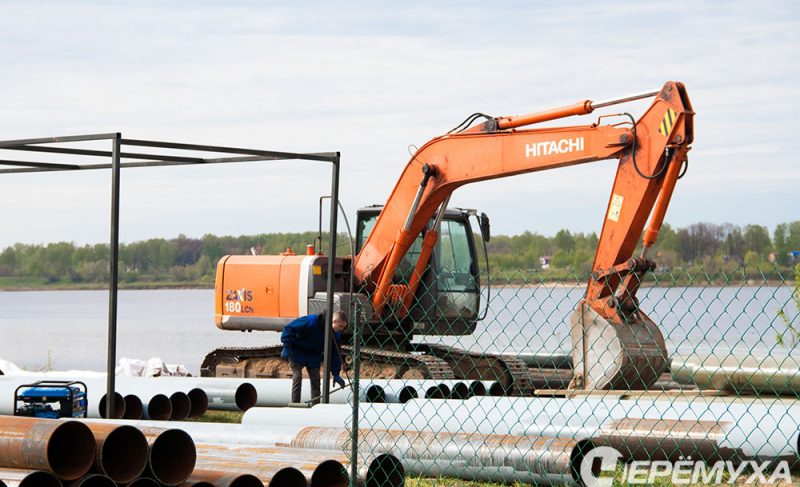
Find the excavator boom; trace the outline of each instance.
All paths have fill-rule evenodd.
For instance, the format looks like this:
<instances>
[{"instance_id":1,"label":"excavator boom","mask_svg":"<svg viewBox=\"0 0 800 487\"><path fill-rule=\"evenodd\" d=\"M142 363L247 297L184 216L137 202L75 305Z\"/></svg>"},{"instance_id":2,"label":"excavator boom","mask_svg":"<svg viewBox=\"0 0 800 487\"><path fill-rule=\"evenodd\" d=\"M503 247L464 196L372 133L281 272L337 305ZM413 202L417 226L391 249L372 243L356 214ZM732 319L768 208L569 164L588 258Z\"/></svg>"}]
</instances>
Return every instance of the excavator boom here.
<instances>
[{"instance_id":1,"label":"excavator boom","mask_svg":"<svg viewBox=\"0 0 800 487\"><path fill-rule=\"evenodd\" d=\"M612 326L649 323L646 329L627 338L638 343L645 339L641 334L650 335L638 353L625 344L618 344L618 369L624 369L627 362L646 360L651 373L628 372L640 376L634 382L613 372L576 371L577 386L646 386L654 380L666 364L666 351L660 331L638 309L635 293L643 275L655 265L647 259L646 251L655 241L682 165L693 139L693 112L684 86L677 82L667 82L637 122L631 116L629 125L597 125L551 128L516 129L522 126L563 117L590 113L594 108L591 101L525 116L496 118L469 130L435 138L419 149L408 163L354 264L355 279L373 291L372 300L376 315L380 315L387 304L406 301L415 290L392 284L398 264L442 204L459 187L470 183L615 158L619 162L584 302L578 307L582 317L573 327L584 326L583 335L573 330L573 340L578 368L594 360L586 347L613 346L593 338L598 344L587 344L585 334ZM651 224L644 236L645 251L641 257L633 258L633 253L651 214ZM587 306L595 314L586 319ZM586 325L587 320L595 320L596 325ZM624 102L639 97L625 97ZM640 352L648 357L636 356Z\"/></svg>"}]
</instances>

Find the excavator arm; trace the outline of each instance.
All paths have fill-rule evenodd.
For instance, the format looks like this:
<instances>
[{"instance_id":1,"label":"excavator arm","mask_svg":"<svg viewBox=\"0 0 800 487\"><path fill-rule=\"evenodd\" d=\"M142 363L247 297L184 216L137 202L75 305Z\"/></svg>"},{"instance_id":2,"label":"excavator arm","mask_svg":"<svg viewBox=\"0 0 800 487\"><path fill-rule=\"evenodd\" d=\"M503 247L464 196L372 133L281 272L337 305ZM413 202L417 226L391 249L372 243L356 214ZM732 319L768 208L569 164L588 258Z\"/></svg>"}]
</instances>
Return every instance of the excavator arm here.
<instances>
[{"instance_id":1,"label":"excavator arm","mask_svg":"<svg viewBox=\"0 0 800 487\"><path fill-rule=\"evenodd\" d=\"M682 166L693 139L693 111L684 86L677 82L667 82L660 91L598 103L586 101L565 107L521 116L495 118L463 132L444 135L428 142L415 153L403 172L354 264L355 279L373 290L372 300L376 314L380 314L387 304L408 303L415 290L415 281L406 286L391 284L397 267L415 239L457 188L470 183L615 158L619 162L585 298L573 319L573 352L576 363L575 386L582 387L648 386L666 365L666 352L660 332L639 310L635 295L642 275L655 265L647 257L647 251L655 242ZM655 95L655 99L639 120L628 124L519 129L525 126L574 115L589 114L596 108ZM622 349L610 360L618 362L615 373L604 365L592 372L592 348L598 339L587 335L608 333L605 328L642 325L649 325L621 339L638 343L648 350L631 351L628 343L616 344L603 342L608 350L616 346ZM630 363L645 360L651 372L632 382L631 374L642 376L641 371L624 370ZM649 217L650 225L643 237L644 252L638 257L632 257ZM417 273L426 266L430 252L421 252ZM426 245L432 248L436 237L435 232Z\"/></svg>"}]
</instances>

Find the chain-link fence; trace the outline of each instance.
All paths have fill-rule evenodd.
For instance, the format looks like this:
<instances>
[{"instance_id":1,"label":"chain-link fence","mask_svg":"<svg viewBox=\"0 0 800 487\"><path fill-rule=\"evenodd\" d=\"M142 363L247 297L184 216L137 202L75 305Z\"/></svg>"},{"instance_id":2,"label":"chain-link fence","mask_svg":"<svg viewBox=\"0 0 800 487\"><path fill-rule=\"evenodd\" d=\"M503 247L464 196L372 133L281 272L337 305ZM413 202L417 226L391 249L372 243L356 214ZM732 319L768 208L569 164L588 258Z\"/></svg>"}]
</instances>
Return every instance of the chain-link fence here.
<instances>
[{"instance_id":1,"label":"chain-link fence","mask_svg":"<svg viewBox=\"0 0 800 487\"><path fill-rule=\"evenodd\" d=\"M440 264L422 284L412 304L379 325L357 323L348 371L358 392L350 408L321 410L338 433L308 430L319 445L344 449L362 472L370 471L372 485L394 485L405 477L406 485L490 485L494 483L527 484L683 484L788 482L800 472L800 346L799 289L794 275L745 273L666 271L648 274L634 299L613 295L600 305L585 300L587 284L603 276L554 276L544 271L510 273L479 286L468 270ZM381 454L392 454L400 462L382 461Z\"/></svg>"}]
</instances>

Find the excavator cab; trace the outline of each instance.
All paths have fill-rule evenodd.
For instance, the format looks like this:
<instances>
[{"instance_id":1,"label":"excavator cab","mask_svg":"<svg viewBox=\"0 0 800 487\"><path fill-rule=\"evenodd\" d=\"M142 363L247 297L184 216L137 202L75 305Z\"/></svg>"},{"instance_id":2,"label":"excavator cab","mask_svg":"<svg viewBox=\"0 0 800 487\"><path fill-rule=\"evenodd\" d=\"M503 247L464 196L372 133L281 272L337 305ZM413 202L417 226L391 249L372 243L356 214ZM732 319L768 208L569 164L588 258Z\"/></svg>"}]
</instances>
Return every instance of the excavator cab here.
<instances>
[{"instance_id":1,"label":"excavator cab","mask_svg":"<svg viewBox=\"0 0 800 487\"><path fill-rule=\"evenodd\" d=\"M477 256L475 239L470 220L473 210L449 209L445 213L439 231L439 236L427 269L422 276L422 280L413 298L404 322L407 335L463 335L472 333L475 329L481 305L480 269ZM416 239L399 264L392 283L408 285L421 252L425 229ZM360 208L357 213L356 254L360 252L363 245L373 228L382 209L382 204ZM488 223L486 223L484 232L488 238ZM482 221L489 221L484 217Z\"/></svg>"}]
</instances>

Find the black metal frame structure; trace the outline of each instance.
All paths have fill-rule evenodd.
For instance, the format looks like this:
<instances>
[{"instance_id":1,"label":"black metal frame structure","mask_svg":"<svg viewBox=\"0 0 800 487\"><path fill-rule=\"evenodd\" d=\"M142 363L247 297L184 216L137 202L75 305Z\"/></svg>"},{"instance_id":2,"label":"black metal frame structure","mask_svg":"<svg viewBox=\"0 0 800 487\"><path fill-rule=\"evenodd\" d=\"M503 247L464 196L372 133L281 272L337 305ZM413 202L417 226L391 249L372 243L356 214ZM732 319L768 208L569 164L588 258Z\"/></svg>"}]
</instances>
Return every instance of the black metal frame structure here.
<instances>
[{"instance_id":1,"label":"black metal frame structure","mask_svg":"<svg viewBox=\"0 0 800 487\"><path fill-rule=\"evenodd\" d=\"M334 265L336 250L340 156L340 152L304 153L282 152L230 147L179 143L123 138L121 132L83 135L0 141L0 152L4 155L11 151L31 153L110 158L110 163L98 162L79 164L56 162L40 162L0 158L0 166L13 166L0 170L0 174L107 169L111 169L110 265L107 361L107 390L106 415L110 418L114 409L117 317L119 241L119 201L121 168L133 168L287 160L305 160L331 163L331 197L336 204L331 204L328 279L328 289L333 289ZM329 292L327 306L326 346L324 356L323 402L328 402L329 394L328 368L330 353L330 322L333 312L333 294ZM111 141L111 150L94 150L63 146L67 144L93 141ZM133 147L168 150L178 154L165 154L124 151L125 147Z\"/></svg>"}]
</instances>

